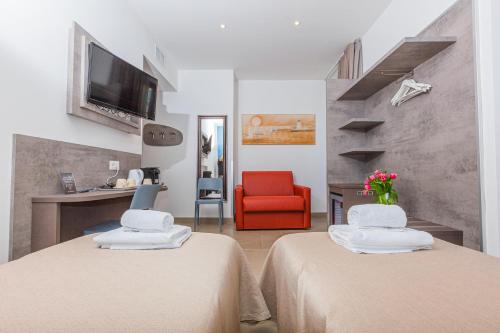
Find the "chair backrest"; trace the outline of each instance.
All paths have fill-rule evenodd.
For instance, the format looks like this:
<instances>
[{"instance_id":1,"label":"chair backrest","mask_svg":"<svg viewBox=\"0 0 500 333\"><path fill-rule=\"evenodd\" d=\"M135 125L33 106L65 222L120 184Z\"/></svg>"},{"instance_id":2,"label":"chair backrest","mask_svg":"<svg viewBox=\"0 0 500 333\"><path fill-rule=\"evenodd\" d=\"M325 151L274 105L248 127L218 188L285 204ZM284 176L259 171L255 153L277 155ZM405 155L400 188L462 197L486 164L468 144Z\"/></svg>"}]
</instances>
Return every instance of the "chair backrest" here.
<instances>
[{"instance_id":1,"label":"chair backrest","mask_svg":"<svg viewBox=\"0 0 500 333\"><path fill-rule=\"evenodd\" d=\"M294 195L294 190L293 175L292 171L244 171L242 174L242 183L245 196L287 196Z\"/></svg>"},{"instance_id":2,"label":"chair backrest","mask_svg":"<svg viewBox=\"0 0 500 333\"><path fill-rule=\"evenodd\" d=\"M142 185L138 187L133 197L130 207L130 209L150 209L154 208L154 204L158 193L160 189L160 184L155 184L153 185Z\"/></svg>"},{"instance_id":3,"label":"chair backrest","mask_svg":"<svg viewBox=\"0 0 500 333\"><path fill-rule=\"evenodd\" d=\"M216 192L222 193L223 187L223 182L222 178L198 178L196 198L200 200L200 191L205 190L218 191Z\"/></svg>"}]
</instances>

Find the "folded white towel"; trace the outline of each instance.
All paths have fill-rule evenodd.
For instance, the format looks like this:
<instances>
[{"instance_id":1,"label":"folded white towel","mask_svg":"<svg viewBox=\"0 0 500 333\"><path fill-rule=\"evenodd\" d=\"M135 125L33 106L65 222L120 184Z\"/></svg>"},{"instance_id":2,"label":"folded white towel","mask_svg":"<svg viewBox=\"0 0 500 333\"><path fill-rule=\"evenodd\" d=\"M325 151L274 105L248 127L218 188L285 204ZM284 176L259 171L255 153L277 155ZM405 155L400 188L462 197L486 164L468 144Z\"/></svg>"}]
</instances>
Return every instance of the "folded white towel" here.
<instances>
[{"instance_id":1,"label":"folded white towel","mask_svg":"<svg viewBox=\"0 0 500 333\"><path fill-rule=\"evenodd\" d=\"M150 233L126 231L120 228L104 233L94 237L94 241L102 248L113 249L128 249L132 250L143 249L158 249L179 248L192 234L190 227L178 225L173 225L169 231L165 232L160 232Z\"/></svg>"},{"instance_id":2,"label":"folded white towel","mask_svg":"<svg viewBox=\"0 0 500 333\"><path fill-rule=\"evenodd\" d=\"M426 249L432 249L433 237L429 233L408 228L391 228L369 227L360 227L349 225L333 225L329 227L328 232L333 241L351 251L357 253L396 253L409 252Z\"/></svg>"},{"instance_id":3,"label":"folded white towel","mask_svg":"<svg viewBox=\"0 0 500 333\"><path fill-rule=\"evenodd\" d=\"M122 215L121 220L121 224L124 228L124 230L130 231L153 232L165 232L169 230L172 226L174 222L174 217L170 213L152 210L145 210L129 209Z\"/></svg>"},{"instance_id":4,"label":"folded white towel","mask_svg":"<svg viewBox=\"0 0 500 333\"><path fill-rule=\"evenodd\" d=\"M400 207L396 205L366 204L364 205L356 205L351 207L348 211L347 216L348 224L363 227L387 227L400 228L405 227L407 223L407 219L405 211Z\"/></svg>"}]
</instances>

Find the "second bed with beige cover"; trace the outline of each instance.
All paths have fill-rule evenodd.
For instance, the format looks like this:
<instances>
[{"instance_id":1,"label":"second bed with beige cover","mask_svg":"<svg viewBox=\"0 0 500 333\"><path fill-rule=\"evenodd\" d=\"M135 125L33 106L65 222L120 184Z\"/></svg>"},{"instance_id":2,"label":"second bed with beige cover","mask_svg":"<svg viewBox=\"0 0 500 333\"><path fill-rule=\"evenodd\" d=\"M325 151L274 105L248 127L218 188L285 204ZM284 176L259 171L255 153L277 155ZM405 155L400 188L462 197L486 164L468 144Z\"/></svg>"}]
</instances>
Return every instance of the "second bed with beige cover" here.
<instances>
[{"instance_id":1,"label":"second bed with beige cover","mask_svg":"<svg viewBox=\"0 0 500 333\"><path fill-rule=\"evenodd\" d=\"M233 333L239 331L240 320L263 320L269 318L269 312L242 250L235 240L221 235L194 233L181 248L168 250L108 250L98 249L90 237L83 237L66 242L29 255L0 267L0 332L162 332Z\"/></svg>"},{"instance_id":2,"label":"second bed with beige cover","mask_svg":"<svg viewBox=\"0 0 500 333\"><path fill-rule=\"evenodd\" d=\"M273 317L277 319L279 332L293 333L300 332L309 333L344 332L369 333L388 332L440 332L500 332L500 260L475 251L436 239L434 249L412 253L394 254L355 254L334 243L326 233L302 233L281 237L273 246L267 259L261 279L261 288Z\"/></svg>"}]
</instances>

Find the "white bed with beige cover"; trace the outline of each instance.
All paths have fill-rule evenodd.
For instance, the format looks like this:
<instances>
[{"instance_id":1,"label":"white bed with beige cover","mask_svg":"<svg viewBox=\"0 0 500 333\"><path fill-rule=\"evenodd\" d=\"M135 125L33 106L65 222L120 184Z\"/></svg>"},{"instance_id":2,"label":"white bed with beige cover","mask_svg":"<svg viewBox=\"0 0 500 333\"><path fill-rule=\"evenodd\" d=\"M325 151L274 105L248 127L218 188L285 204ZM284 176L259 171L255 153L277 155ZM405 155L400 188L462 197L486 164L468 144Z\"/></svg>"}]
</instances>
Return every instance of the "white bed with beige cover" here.
<instances>
[{"instance_id":1,"label":"white bed with beige cover","mask_svg":"<svg viewBox=\"0 0 500 333\"><path fill-rule=\"evenodd\" d=\"M440 332L500 332L500 260L475 251L436 239L432 250L395 254L355 254L334 243L327 233L303 233L284 236L275 242L270 251L261 278L261 288L272 315L277 321L279 332L294 333L368 332L372 333L385 332Z\"/></svg>"},{"instance_id":2,"label":"white bed with beige cover","mask_svg":"<svg viewBox=\"0 0 500 333\"><path fill-rule=\"evenodd\" d=\"M231 333L240 331L240 320L260 321L269 318L269 312L255 278L250 269L241 247L232 239L226 236L211 234L194 233L181 248L164 250L110 250L98 249L91 236L78 238L29 255L0 267L0 332L168 332Z\"/></svg>"}]
</instances>

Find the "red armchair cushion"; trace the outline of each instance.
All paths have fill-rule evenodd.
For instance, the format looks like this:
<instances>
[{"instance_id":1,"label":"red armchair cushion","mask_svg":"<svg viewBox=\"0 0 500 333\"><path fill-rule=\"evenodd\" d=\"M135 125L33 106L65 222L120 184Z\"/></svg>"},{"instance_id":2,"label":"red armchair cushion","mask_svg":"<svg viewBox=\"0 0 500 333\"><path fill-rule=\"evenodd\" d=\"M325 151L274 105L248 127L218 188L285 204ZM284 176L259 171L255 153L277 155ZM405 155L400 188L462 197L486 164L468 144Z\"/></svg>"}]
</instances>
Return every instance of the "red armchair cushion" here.
<instances>
[{"instance_id":1,"label":"red armchair cushion","mask_svg":"<svg viewBox=\"0 0 500 333\"><path fill-rule=\"evenodd\" d=\"M305 208L305 201L303 197L299 196L247 196L243 198L243 212L259 212L282 211L298 211L303 212Z\"/></svg>"},{"instance_id":2,"label":"red armchair cushion","mask_svg":"<svg viewBox=\"0 0 500 333\"><path fill-rule=\"evenodd\" d=\"M246 171L242 173L242 182L245 196L294 196L293 172L289 171Z\"/></svg>"}]
</instances>

